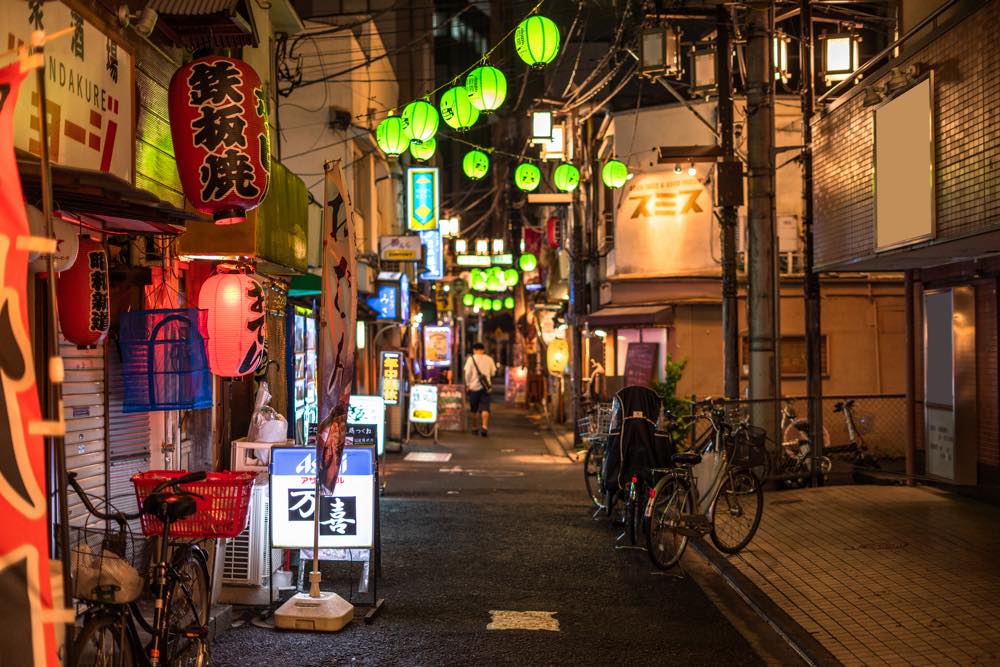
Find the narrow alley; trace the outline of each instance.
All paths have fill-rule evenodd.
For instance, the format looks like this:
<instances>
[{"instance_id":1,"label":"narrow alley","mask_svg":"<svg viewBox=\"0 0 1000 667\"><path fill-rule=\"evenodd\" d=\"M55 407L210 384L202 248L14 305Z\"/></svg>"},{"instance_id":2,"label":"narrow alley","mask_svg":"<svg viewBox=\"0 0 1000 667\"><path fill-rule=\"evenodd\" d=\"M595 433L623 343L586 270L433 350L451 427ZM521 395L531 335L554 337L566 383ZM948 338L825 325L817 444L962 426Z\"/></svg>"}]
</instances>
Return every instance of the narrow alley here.
<instances>
[{"instance_id":1,"label":"narrow alley","mask_svg":"<svg viewBox=\"0 0 1000 667\"><path fill-rule=\"evenodd\" d=\"M551 453L544 440L553 438L522 410L500 405L488 438L448 433L441 447L416 439L406 452L451 454L448 460L418 462L390 453L382 502L384 578L380 591L386 604L371 626L357 620L338 634L287 633L247 626L224 633L213 647L213 662L220 667L262 665L326 666L348 664L407 665L600 665L615 662L632 664L761 665L754 651L690 577L655 572L644 553L613 549L618 532L603 517L594 521L584 490L580 465ZM490 630L489 624L503 621L499 612L542 612L544 630ZM346 581L339 594L349 595Z\"/></svg>"}]
</instances>

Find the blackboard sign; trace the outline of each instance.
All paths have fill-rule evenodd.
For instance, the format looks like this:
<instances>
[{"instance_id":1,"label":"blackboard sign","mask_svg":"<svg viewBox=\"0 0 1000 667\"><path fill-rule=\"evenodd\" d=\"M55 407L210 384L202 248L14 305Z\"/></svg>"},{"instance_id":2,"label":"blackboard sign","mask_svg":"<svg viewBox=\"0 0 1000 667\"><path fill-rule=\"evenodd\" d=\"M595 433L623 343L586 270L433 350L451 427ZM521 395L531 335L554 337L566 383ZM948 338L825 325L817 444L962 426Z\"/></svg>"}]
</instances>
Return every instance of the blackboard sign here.
<instances>
[{"instance_id":1,"label":"blackboard sign","mask_svg":"<svg viewBox=\"0 0 1000 667\"><path fill-rule=\"evenodd\" d=\"M624 386L649 386L655 375L655 367L659 356L658 343L628 343L624 372Z\"/></svg>"},{"instance_id":2,"label":"blackboard sign","mask_svg":"<svg viewBox=\"0 0 1000 667\"><path fill-rule=\"evenodd\" d=\"M438 385L438 425L440 430L457 431L464 431L466 427L465 385L457 384Z\"/></svg>"}]
</instances>

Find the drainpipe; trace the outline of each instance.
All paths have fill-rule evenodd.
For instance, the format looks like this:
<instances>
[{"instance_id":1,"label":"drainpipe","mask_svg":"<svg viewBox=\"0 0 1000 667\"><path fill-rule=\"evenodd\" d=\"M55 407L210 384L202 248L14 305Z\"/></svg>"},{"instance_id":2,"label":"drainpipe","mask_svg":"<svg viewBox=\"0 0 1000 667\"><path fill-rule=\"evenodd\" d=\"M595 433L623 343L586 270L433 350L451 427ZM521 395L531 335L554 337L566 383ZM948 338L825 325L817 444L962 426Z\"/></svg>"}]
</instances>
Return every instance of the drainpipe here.
<instances>
[{"instance_id":1,"label":"drainpipe","mask_svg":"<svg viewBox=\"0 0 1000 667\"><path fill-rule=\"evenodd\" d=\"M905 381L906 385L905 412L906 471L908 483L912 484L916 473L916 403L915 399L916 383L915 352L916 339L914 328L914 279L912 269L904 272L904 299L905 335L904 348L906 352L905 367Z\"/></svg>"}]
</instances>

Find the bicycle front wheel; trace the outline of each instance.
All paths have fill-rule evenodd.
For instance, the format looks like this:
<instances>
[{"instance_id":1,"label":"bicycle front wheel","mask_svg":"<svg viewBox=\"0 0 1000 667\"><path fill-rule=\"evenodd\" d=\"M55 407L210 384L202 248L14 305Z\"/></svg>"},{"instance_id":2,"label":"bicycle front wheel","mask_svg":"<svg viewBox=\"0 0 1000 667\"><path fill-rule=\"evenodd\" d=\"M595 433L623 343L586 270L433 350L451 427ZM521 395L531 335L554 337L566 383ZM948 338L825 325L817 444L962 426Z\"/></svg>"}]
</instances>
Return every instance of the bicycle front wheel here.
<instances>
[{"instance_id":1,"label":"bicycle front wheel","mask_svg":"<svg viewBox=\"0 0 1000 667\"><path fill-rule=\"evenodd\" d=\"M129 642L117 615L111 614L100 614L89 617L74 643L74 667L130 667L135 664Z\"/></svg>"},{"instance_id":2,"label":"bicycle front wheel","mask_svg":"<svg viewBox=\"0 0 1000 667\"><path fill-rule=\"evenodd\" d=\"M762 486L756 476L746 469L735 469L727 472L714 507L710 537L717 549L728 554L735 554L742 550L750 542L758 528L761 520L764 502Z\"/></svg>"},{"instance_id":3,"label":"bicycle front wheel","mask_svg":"<svg viewBox=\"0 0 1000 667\"><path fill-rule=\"evenodd\" d=\"M654 486L654 494L649 500L651 507L647 508L648 522L646 533L647 552L652 562L657 568L666 570L674 566L680 559L687 545L688 537L679 531L683 516L691 514L691 501L689 489L686 483L677 477L665 476Z\"/></svg>"},{"instance_id":4,"label":"bicycle front wheel","mask_svg":"<svg viewBox=\"0 0 1000 667\"><path fill-rule=\"evenodd\" d=\"M177 667L203 667L207 662L207 638L206 634L210 610L210 586L206 560L201 550L190 549L183 553L179 553L173 565L177 577L171 588L167 602L168 636L171 659L167 664Z\"/></svg>"},{"instance_id":5,"label":"bicycle front wheel","mask_svg":"<svg viewBox=\"0 0 1000 667\"><path fill-rule=\"evenodd\" d=\"M605 508L603 486L603 469L604 445L595 443L590 446L585 455L584 460L584 474L585 482L588 494L594 506L598 509Z\"/></svg>"}]
</instances>

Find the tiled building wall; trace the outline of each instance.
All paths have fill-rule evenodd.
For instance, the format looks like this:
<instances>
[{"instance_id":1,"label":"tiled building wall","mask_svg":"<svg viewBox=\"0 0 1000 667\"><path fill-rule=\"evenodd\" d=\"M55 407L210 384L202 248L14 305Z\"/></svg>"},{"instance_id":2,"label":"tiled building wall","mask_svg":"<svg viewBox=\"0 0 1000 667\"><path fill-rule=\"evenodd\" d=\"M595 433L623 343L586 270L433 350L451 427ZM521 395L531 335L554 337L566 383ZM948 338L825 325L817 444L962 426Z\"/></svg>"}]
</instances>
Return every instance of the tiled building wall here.
<instances>
[{"instance_id":1,"label":"tiled building wall","mask_svg":"<svg viewBox=\"0 0 1000 667\"><path fill-rule=\"evenodd\" d=\"M909 57L905 63L920 63L934 70L937 236L940 241L957 238L1000 226L1000 136L1000 50L995 48L996 37L1000 32L1000 0L992 0ZM873 107L863 107L862 85L848 98L813 120L816 235L816 260L820 268L844 267L853 259L874 255L873 188ZM863 82L865 86L878 82L875 78Z\"/></svg>"}]
</instances>

